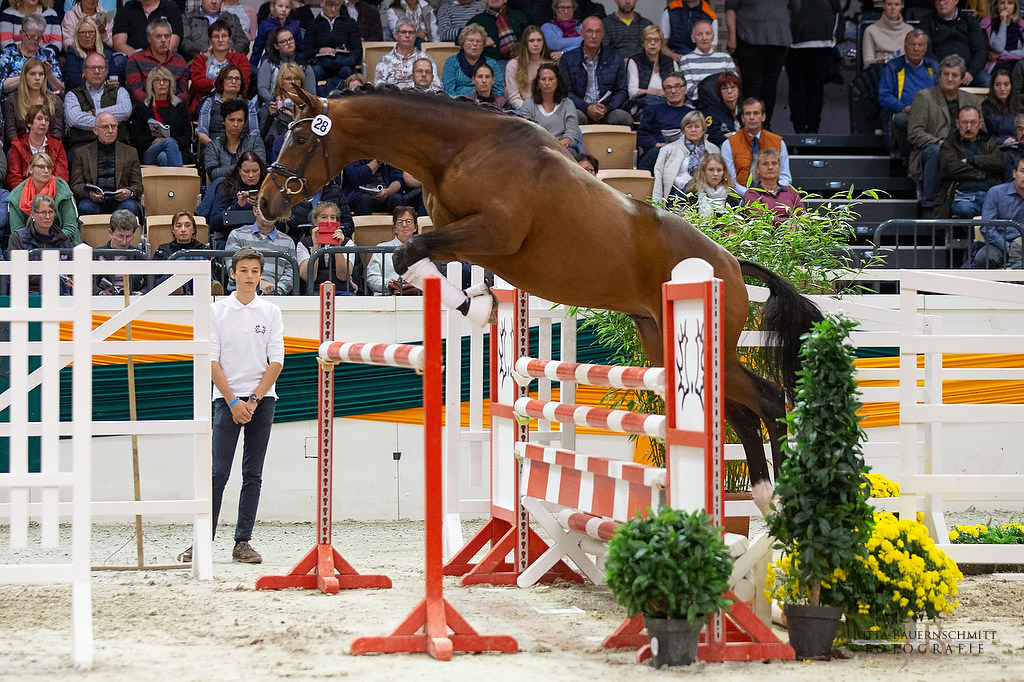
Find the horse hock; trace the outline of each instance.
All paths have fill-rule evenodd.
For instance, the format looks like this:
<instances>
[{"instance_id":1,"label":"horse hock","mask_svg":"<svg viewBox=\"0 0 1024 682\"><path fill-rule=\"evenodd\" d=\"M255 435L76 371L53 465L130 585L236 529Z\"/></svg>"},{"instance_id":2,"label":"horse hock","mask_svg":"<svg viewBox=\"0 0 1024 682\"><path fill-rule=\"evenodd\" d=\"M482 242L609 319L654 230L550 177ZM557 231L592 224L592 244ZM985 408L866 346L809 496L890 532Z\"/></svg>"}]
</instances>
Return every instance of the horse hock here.
<instances>
[{"instance_id":1,"label":"horse hock","mask_svg":"<svg viewBox=\"0 0 1024 682\"><path fill-rule=\"evenodd\" d=\"M469 296L445 278L440 277L436 269L429 259L421 258L410 265L402 275L404 279L417 288L423 291L425 280L430 277L438 277L441 281L441 296L443 304L447 307L458 310L474 324L481 327L486 326L491 319L494 307L493 296L488 292L482 295ZM398 271L398 260L399 251L395 251L396 271Z\"/></svg>"}]
</instances>

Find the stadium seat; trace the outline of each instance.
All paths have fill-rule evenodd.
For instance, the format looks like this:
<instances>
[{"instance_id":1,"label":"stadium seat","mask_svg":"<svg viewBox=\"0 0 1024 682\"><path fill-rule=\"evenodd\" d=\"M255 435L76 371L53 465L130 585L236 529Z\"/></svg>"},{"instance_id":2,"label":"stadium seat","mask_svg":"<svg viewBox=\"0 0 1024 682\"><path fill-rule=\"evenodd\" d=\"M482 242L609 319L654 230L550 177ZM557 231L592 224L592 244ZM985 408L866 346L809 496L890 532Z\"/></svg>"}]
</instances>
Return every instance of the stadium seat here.
<instances>
[{"instance_id":1,"label":"stadium seat","mask_svg":"<svg viewBox=\"0 0 1024 682\"><path fill-rule=\"evenodd\" d=\"M194 213L199 202L201 185L199 174L195 168L185 168L150 166L142 166L142 173L145 214L150 215L170 215L182 210Z\"/></svg>"},{"instance_id":2,"label":"stadium seat","mask_svg":"<svg viewBox=\"0 0 1024 682\"><path fill-rule=\"evenodd\" d=\"M597 173L597 178L603 182L631 197L643 201L649 200L653 193L654 177L648 170L614 169L602 169Z\"/></svg>"},{"instance_id":3,"label":"stadium seat","mask_svg":"<svg viewBox=\"0 0 1024 682\"><path fill-rule=\"evenodd\" d=\"M173 214L168 215L156 215L147 217L147 239L153 253L161 245L172 241L173 237L171 229ZM209 244L209 229L203 216L197 215L194 217L197 229L196 239L205 244Z\"/></svg>"},{"instance_id":4,"label":"stadium seat","mask_svg":"<svg viewBox=\"0 0 1024 682\"><path fill-rule=\"evenodd\" d=\"M631 169L635 167L636 144L636 133L628 126L623 126L599 124L586 124L580 126L582 137L582 144L585 151L596 158L601 169Z\"/></svg>"},{"instance_id":5,"label":"stadium seat","mask_svg":"<svg viewBox=\"0 0 1024 682\"><path fill-rule=\"evenodd\" d=\"M438 71L437 76L439 81L441 77L441 71L447 58L456 55L460 50L459 46L451 42L423 42L420 49L433 59Z\"/></svg>"},{"instance_id":6,"label":"stadium seat","mask_svg":"<svg viewBox=\"0 0 1024 682\"><path fill-rule=\"evenodd\" d=\"M393 41L365 41L362 43L363 53L363 73L368 82L373 83L373 76L377 62L384 55L391 51L397 44Z\"/></svg>"}]
</instances>

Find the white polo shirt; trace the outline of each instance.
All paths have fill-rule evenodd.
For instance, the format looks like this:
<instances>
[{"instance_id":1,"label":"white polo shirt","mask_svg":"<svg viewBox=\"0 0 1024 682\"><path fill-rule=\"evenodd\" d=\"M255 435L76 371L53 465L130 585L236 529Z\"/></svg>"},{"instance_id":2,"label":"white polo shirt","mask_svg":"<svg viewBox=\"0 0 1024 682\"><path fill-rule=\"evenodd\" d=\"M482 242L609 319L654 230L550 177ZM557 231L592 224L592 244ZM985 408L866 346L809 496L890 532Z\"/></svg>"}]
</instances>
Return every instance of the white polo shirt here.
<instances>
[{"instance_id":1,"label":"white polo shirt","mask_svg":"<svg viewBox=\"0 0 1024 682\"><path fill-rule=\"evenodd\" d=\"M224 371L228 384L236 396L248 396L254 392L272 361L284 364L283 319L280 309L263 297L257 296L247 305L243 305L233 292L229 297L220 299L211 305L211 360L218 362ZM214 384L212 392L214 399L224 397ZM277 398L274 383L265 395Z\"/></svg>"}]
</instances>

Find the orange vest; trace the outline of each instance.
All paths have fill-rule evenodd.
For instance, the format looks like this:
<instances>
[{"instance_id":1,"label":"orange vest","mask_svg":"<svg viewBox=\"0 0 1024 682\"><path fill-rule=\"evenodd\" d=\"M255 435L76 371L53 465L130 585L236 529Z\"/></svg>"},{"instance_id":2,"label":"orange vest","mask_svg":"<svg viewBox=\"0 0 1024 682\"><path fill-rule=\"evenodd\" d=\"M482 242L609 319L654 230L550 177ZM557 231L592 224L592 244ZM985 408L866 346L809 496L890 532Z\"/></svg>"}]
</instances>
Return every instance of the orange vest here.
<instances>
[{"instance_id":1,"label":"orange vest","mask_svg":"<svg viewBox=\"0 0 1024 682\"><path fill-rule=\"evenodd\" d=\"M728 136L731 148L734 166L736 170L736 178L739 185L750 186L752 157L751 148L751 139L744 129ZM781 151L782 137L763 129L760 134L759 143L759 149L771 148Z\"/></svg>"}]
</instances>

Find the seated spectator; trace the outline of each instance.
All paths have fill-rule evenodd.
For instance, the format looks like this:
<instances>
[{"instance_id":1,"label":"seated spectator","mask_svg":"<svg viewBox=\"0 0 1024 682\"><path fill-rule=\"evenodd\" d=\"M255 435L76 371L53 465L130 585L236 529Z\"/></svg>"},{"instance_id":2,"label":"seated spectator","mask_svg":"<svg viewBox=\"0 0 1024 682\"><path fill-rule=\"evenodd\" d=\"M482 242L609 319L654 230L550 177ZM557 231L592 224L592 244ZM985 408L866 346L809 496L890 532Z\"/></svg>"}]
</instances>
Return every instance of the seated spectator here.
<instances>
[{"instance_id":1,"label":"seated spectator","mask_svg":"<svg viewBox=\"0 0 1024 682\"><path fill-rule=\"evenodd\" d=\"M973 267L985 269L1002 268L1008 264L1013 269L1022 269L1022 248L1020 231L1010 226L999 226L985 225L985 221L998 220L1014 220L1024 223L1024 157L1019 157L1013 168L1011 181L991 188L986 194L981 214L983 221L981 231L984 238L984 245L974 254Z\"/></svg>"},{"instance_id":2,"label":"seated spectator","mask_svg":"<svg viewBox=\"0 0 1024 682\"><path fill-rule=\"evenodd\" d=\"M488 64L494 74L501 74L501 80L492 87L497 95L504 96L504 75L498 61L482 56L487 36L483 28L475 24L469 24L460 32L458 44L462 48L457 54L450 57L444 63L441 81L445 92L452 96L471 96L475 89L473 80L478 64Z\"/></svg>"},{"instance_id":3,"label":"seated spectator","mask_svg":"<svg viewBox=\"0 0 1024 682\"><path fill-rule=\"evenodd\" d=\"M434 79L433 64L428 59L420 58L415 61L413 67L413 87L423 91L436 92L433 88Z\"/></svg>"},{"instance_id":4,"label":"seated spectator","mask_svg":"<svg viewBox=\"0 0 1024 682\"><path fill-rule=\"evenodd\" d=\"M616 0L617 11L604 17L603 21L606 34L605 43L608 47L621 55L633 55L638 53L643 49L641 32L648 26L653 25L650 21L635 11L636 0Z\"/></svg>"},{"instance_id":5,"label":"seated spectator","mask_svg":"<svg viewBox=\"0 0 1024 682\"><path fill-rule=\"evenodd\" d=\"M575 0L553 0L552 5L554 16L551 22L544 23L541 27L546 43L553 53L555 58L560 57L562 53L578 48L582 42L581 24L574 16L577 6Z\"/></svg>"},{"instance_id":6,"label":"seated spectator","mask_svg":"<svg viewBox=\"0 0 1024 682\"><path fill-rule=\"evenodd\" d=\"M477 65L473 78L474 88L474 92L469 98L477 102L485 102L491 104L499 109L505 110L509 108L505 97L495 92L496 81L494 71L490 65L485 62Z\"/></svg>"},{"instance_id":7,"label":"seated spectator","mask_svg":"<svg viewBox=\"0 0 1024 682\"><path fill-rule=\"evenodd\" d=\"M990 81L989 74L984 69L987 56L985 35L975 17L968 13L959 11L957 5L957 0L935 0L935 11L925 16L918 25L929 37L929 55L940 62L948 56L959 55L965 61L965 71L961 85L980 87L987 87Z\"/></svg>"},{"instance_id":8,"label":"seated spectator","mask_svg":"<svg viewBox=\"0 0 1024 682\"><path fill-rule=\"evenodd\" d=\"M391 51L382 56L377 62L374 74L374 85L390 84L405 88L413 86L412 73L414 63L420 59L428 59L433 66L434 78L433 89L441 90L441 80L437 78L438 70L432 58L415 47L415 29L413 25L408 23L403 23L398 26L395 36L396 45Z\"/></svg>"},{"instance_id":9,"label":"seated spectator","mask_svg":"<svg viewBox=\"0 0 1024 682\"><path fill-rule=\"evenodd\" d=\"M436 12L439 41L455 42L460 32L468 23L469 19L484 10L485 6L483 0L455 0L451 2L442 2Z\"/></svg>"},{"instance_id":10,"label":"seated spectator","mask_svg":"<svg viewBox=\"0 0 1024 682\"><path fill-rule=\"evenodd\" d=\"M15 137L23 135L27 132L29 120L26 118L29 108L35 105L41 106L50 118L50 126L48 134L53 137L62 138L64 133L64 112L60 98L52 93L46 91L44 71L44 63L35 58L26 61L17 89L3 100L4 145L10 145Z\"/></svg>"},{"instance_id":11,"label":"seated spectator","mask_svg":"<svg viewBox=\"0 0 1024 682\"><path fill-rule=\"evenodd\" d=\"M875 63L885 64L897 56L900 51L904 49L904 42L907 34L914 28L903 19L902 12L904 5L904 0L884 0L882 17L865 29L862 40L861 55L862 65L864 69Z\"/></svg>"},{"instance_id":12,"label":"seated spectator","mask_svg":"<svg viewBox=\"0 0 1024 682\"><path fill-rule=\"evenodd\" d=\"M553 61L551 53L539 28L531 25L524 30L521 40L517 43L516 54L505 66L505 95L511 108L518 111L523 105L525 99L529 98L540 64Z\"/></svg>"},{"instance_id":13,"label":"seated spectator","mask_svg":"<svg viewBox=\"0 0 1024 682\"><path fill-rule=\"evenodd\" d=\"M355 295L358 289L353 276L358 257L354 254L317 254L317 250L322 246L355 246L350 237L346 232L346 227L350 226L354 233L351 216L337 204L327 201L320 201L310 214L311 232L303 235L301 242L315 257L313 264L314 279L310 290L319 291L320 285L328 281L332 282L335 286L336 295L349 296ZM319 223L337 223L337 227L329 237L319 234Z\"/></svg>"},{"instance_id":14,"label":"seated spectator","mask_svg":"<svg viewBox=\"0 0 1024 682\"><path fill-rule=\"evenodd\" d=\"M224 0L222 7L224 11L232 14L238 18L241 26L248 42L251 43L255 39L259 23L256 9L250 5L241 3L240 0Z\"/></svg>"},{"instance_id":15,"label":"seated spectator","mask_svg":"<svg viewBox=\"0 0 1024 682\"><path fill-rule=\"evenodd\" d=\"M304 0L292 0L292 5L291 10L288 15L288 21L296 21L300 27L310 26L315 17L312 8L306 5ZM256 9L257 26L272 16L272 0L266 0Z\"/></svg>"},{"instance_id":16,"label":"seated spectator","mask_svg":"<svg viewBox=\"0 0 1024 682\"><path fill-rule=\"evenodd\" d=\"M391 254L372 254L367 265L367 272L366 281L368 290L374 295L418 295L419 291L399 277L395 271ZM392 210L393 219L394 235L392 240L380 243L376 246L399 246L406 243L412 236L418 232L418 215L412 207L399 205Z\"/></svg>"},{"instance_id":17,"label":"seated spectator","mask_svg":"<svg viewBox=\"0 0 1024 682\"><path fill-rule=\"evenodd\" d=\"M53 198L48 195L40 193L35 196L31 203L28 218L16 229L12 224L8 250L30 250L47 248L60 249L73 248L77 243L62 228ZM60 289L62 295L72 294L71 276L62 275ZM40 290L40 276L30 276L29 281L29 290L35 292ZM71 256L61 256L61 260L69 260ZM32 260L40 260L39 255Z\"/></svg>"},{"instance_id":18,"label":"seated spectator","mask_svg":"<svg viewBox=\"0 0 1024 682\"><path fill-rule=\"evenodd\" d=\"M290 65L302 73L303 87L308 83L312 84L316 82L313 69L298 60L295 35L288 29L280 29L270 34L266 50L267 57L259 68L257 78L258 92L261 105L266 105L275 99L274 91L282 68L286 65Z\"/></svg>"},{"instance_id":19,"label":"seated spectator","mask_svg":"<svg viewBox=\"0 0 1024 682\"><path fill-rule=\"evenodd\" d=\"M651 25L643 30L641 39L643 51L634 55L627 60L627 89L630 100L629 108L638 118L647 105L651 106L665 102L665 94L662 88L662 77L676 71L673 60L662 53L663 40L661 28Z\"/></svg>"},{"instance_id":20,"label":"seated spectator","mask_svg":"<svg viewBox=\"0 0 1024 682\"><path fill-rule=\"evenodd\" d=\"M37 152L30 157L27 178L14 188L7 197L10 230L12 235L25 226L26 222L35 211L34 199L40 194L51 198L52 207L57 213L52 228L62 230L73 245L82 242L78 226L78 214L72 192L67 182L53 175L54 163L50 156L43 152Z\"/></svg>"},{"instance_id":21,"label":"seated spectator","mask_svg":"<svg viewBox=\"0 0 1024 682\"><path fill-rule=\"evenodd\" d=\"M363 0L346 0L342 10L355 19L359 28L360 37L363 42L370 41L383 41L383 30L381 16L377 6Z\"/></svg>"},{"instance_id":22,"label":"seated spectator","mask_svg":"<svg viewBox=\"0 0 1024 682\"><path fill-rule=\"evenodd\" d=\"M270 16L260 22L249 59L252 73L257 73L264 58L270 56L270 52L267 48L271 41L272 34L282 29L287 29L291 35L294 42L290 47L297 60L302 54L302 45L298 43L301 35L301 25L299 21L290 17L292 6L292 0L270 0ZM279 39L276 48L282 47Z\"/></svg>"},{"instance_id":23,"label":"seated spectator","mask_svg":"<svg viewBox=\"0 0 1024 682\"><path fill-rule=\"evenodd\" d=\"M147 48L134 53L129 57L126 67L125 86L134 101L141 101L146 95L146 81L149 71L158 66L168 68L176 82L175 91L178 97L186 102L188 101L188 86L189 70L187 62L171 49L171 23L165 19L159 18L151 21L147 28L149 44Z\"/></svg>"},{"instance_id":24,"label":"seated spectator","mask_svg":"<svg viewBox=\"0 0 1024 682\"><path fill-rule=\"evenodd\" d=\"M550 62L542 64L538 69L537 75L532 86L532 96L525 101L520 111L521 115L540 125L553 135L565 148L577 148L580 142L580 132L575 107L568 97L568 90L556 64Z\"/></svg>"},{"instance_id":25,"label":"seated spectator","mask_svg":"<svg viewBox=\"0 0 1024 682\"><path fill-rule=\"evenodd\" d=\"M173 0L129 0L120 7L114 16L112 45L115 50L129 57L137 51L144 50L150 47L149 26L155 20L162 19L168 23L171 34L165 49L173 54L177 52L183 32L183 24L180 6Z\"/></svg>"},{"instance_id":26,"label":"seated spectator","mask_svg":"<svg viewBox=\"0 0 1024 682\"><path fill-rule=\"evenodd\" d=\"M275 221L264 218L254 204L253 209L255 219L253 224L236 228L229 234L224 248L231 254L243 247L250 247L262 252L266 260L258 290L264 295L291 295L294 278L293 267L288 260L273 257L271 252L276 251L294 255L295 251L295 242L286 234L276 228Z\"/></svg>"},{"instance_id":27,"label":"seated spectator","mask_svg":"<svg viewBox=\"0 0 1024 682\"><path fill-rule=\"evenodd\" d=\"M400 23L407 22L414 26L417 42L431 42L440 40L437 25L436 18L432 5L424 0L392 0L388 6L386 13L389 29L394 35Z\"/></svg>"},{"instance_id":28,"label":"seated spectator","mask_svg":"<svg viewBox=\"0 0 1024 682\"><path fill-rule=\"evenodd\" d=\"M742 127L741 113L739 104L741 93L741 80L739 76L731 72L725 72L718 75L715 79L714 91L716 96L712 98L705 95L701 100L700 108L708 123L708 132L709 140L722 148L727 136L739 131Z\"/></svg>"},{"instance_id":29,"label":"seated spectator","mask_svg":"<svg viewBox=\"0 0 1024 682\"><path fill-rule=\"evenodd\" d=\"M100 248L105 249L128 250L139 250L131 244L139 227L139 220L133 212L121 209L114 211L110 217L109 232L110 236L107 243ZM94 277L93 294L108 296L115 295L120 296L124 294L125 288L124 275L115 273L111 275L98 275ZM148 280L145 275L136 275L129 278L129 294L134 295L140 295L148 289L147 284ZM128 256L122 255L115 255L109 260L120 261L130 260ZM102 255L97 255L96 260L101 261L109 259Z\"/></svg>"},{"instance_id":30,"label":"seated spectator","mask_svg":"<svg viewBox=\"0 0 1024 682\"><path fill-rule=\"evenodd\" d=\"M248 92L250 77L250 65L244 53L232 50L232 29L226 24L218 20L208 26L208 49L193 56L189 67L190 79L189 103L190 113L195 113L202 99L213 92L216 79L227 66L235 67L241 75L240 92Z\"/></svg>"},{"instance_id":31,"label":"seated spectator","mask_svg":"<svg viewBox=\"0 0 1024 682\"><path fill-rule=\"evenodd\" d=\"M234 14L224 10L222 0L200 0L199 6L184 15L183 20L184 30L179 51L184 59L191 60L200 54L208 52L212 47L210 31L217 21L223 22L218 28L228 30L228 44L226 49L221 48L217 53L230 51L245 56L249 51L249 41L246 37L238 17Z\"/></svg>"},{"instance_id":32,"label":"seated spectator","mask_svg":"<svg viewBox=\"0 0 1024 682\"><path fill-rule=\"evenodd\" d=\"M599 163L596 158L589 154L584 152L580 152L575 154L574 153L574 158L582 169L593 176L597 175L599 171Z\"/></svg>"},{"instance_id":33,"label":"seated spectator","mask_svg":"<svg viewBox=\"0 0 1024 682\"><path fill-rule=\"evenodd\" d=\"M889 136L892 149L897 152L905 164L909 164L910 146L907 136L911 106L917 93L921 90L935 86L938 82L940 67L934 60L926 57L928 38L924 31L915 28L906 33L904 44L904 54L891 59L882 70L878 86L878 98L882 113L884 132Z\"/></svg>"},{"instance_id":34,"label":"seated spectator","mask_svg":"<svg viewBox=\"0 0 1024 682\"><path fill-rule=\"evenodd\" d=\"M691 106L699 106L700 85L704 80L726 72L738 74L736 66L729 54L715 50L715 35L710 21L701 19L696 22L693 29L692 37L695 47L693 51L685 55L679 60L678 69L683 75L689 85L686 100Z\"/></svg>"},{"instance_id":35,"label":"seated spectator","mask_svg":"<svg viewBox=\"0 0 1024 682\"><path fill-rule=\"evenodd\" d=\"M655 181L652 196L653 200L666 202L673 197L682 198L686 193L686 189L703 159L709 154L720 154L720 149L708 140L706 123L702 113L691 109L682 119L680 128L681 137L659 148L654 169Z\"/></svg>"},{"instance_id":36,"label":"seated spectator","mask_svg":"<svg viewBox=\"0 0 1024 682\"><path fill-rule=\"evenodd\" d=\"M171 224L172 240L158 246L153 255L153 260L170 260L172 256L180 251L189 250L205 249L209 247L197 239L198 231L194 217L187 211L178 211L172 218ZM188 281L181 289L181 293L189 296L193 293L193 281ZM169 274L158 277L157 284L167 279Z\"/></svg>"},{"instance_id":37,"label":"seated spectator","mask_svg":"<svg viewBox=\"0 0 1024 682\"><path fill-rule=\"evenodd\" d=\"M149 72L146 85L146 98L135 103L129 125L130 140L135 149L141 152L141 164L178 167L191 162L191 126L187 105L176 96L172 89L173 76L165 67L157 67Z\"/></svg>"},{"instance_id":38,"label":"seated spectator","mask_svg":"<svg viewBox=\"0 0 1024 682\"><path fill-rule=\"evenodd\" d=\"M980 26L986 37L988 46L985 70L991 74L998 69L1012 69L1024 54L1024 24L1021 20L1019 7L1016 0L996 0L993 14L980 20Z\"/></svg>"},{"instance_id":39,"label":"seated spectator","mask_svg":"<svg viewBox=\"0 0 1024 682\"><path fill-rule=\"evenodd\" d=\"M204 146L224 132L223 123L220 113L222 103L237 99L246 104L248 111L247 117L249 134L259 136L259 120L255 99L248 100L243 96L245 79L241 67L229 64L219 72L214 82L212 95L205 97L199 105L197 113L196 136L200 144Z\"/></svg>"},{"instance_id":40,"label":"seated spectator","mask_svg":"<svg viewBox=\"0 0 1024 682\"><path fill-rule=\"evenodd\" d=\"M755 182L743 195L743 203L757 212L770 212L775 214L772 220L774 225L779 226L799 210L804 210L804 206L798 193L791 187L782 183L780 176L780 152L773 148L765 148L758 153L756 167L754 172Z\"/></svg>"},{"instance_id":41,"label":"seated spectator","mask_svg":"<svg viewBox=\"0 0 1024 682\"><path fill-rule=\"evenodd\" d=\"M628 100L626 68L621 56L600 45L604 35L603 23L597 17L587 17L583 22L584 38L581 49L571 51L561 58L560 67L568 87L569 95L577 109L579 123L602 123L624 125L632 125L632 118L623 108ZM593 82L585 61L597 61L596 67L593 71Z\"/></svg>"},{"instance_id":42,"label":"seated spectator","mask_svg":"<svg viewBox=\"0 0 1024 682\"><path fill-rule=\"evenodd\" d=\"M223 102L220 108L221 119L224 130L222 136L214 137L204 150L204 161L207 177L210 182L229 173L236 166L241 155L251 151L265 162L266 150L263 142L259 135L242 134L246 127L246 122L249 106L244 100L236 99Z\"/></svg>"},{"instance_id":43,"label":"seated spectator","mask_svg":"<svg viewBox=\"0 0 1024 682\"><path fill-rule=\"evenodd\" d=\"M304 40L304 52L314 71L314 79L311 83L317 83L318 94L325 96L353 72L356 67L362 64L362 45L358 25L347 13L341 13L342 0L324 0L321 13L306 30ZM326 81L324 86L318 85L322 81Z\"/></svg>"},{"instance_id":44,"label":"seated spectator","mask_svg":"<svg viewBox=\"0 0 1024 682\"><path fill-rule=\"evenodd\" d=\"M41 105L31 105L26 116L32 120L25 134L18 137L13 141L8 158L7 180L9 189L13 189L24 180L28 174L29 160L38 151L47 153L54 163L53 175L67 182L69 178L68 163L61 140L49 134L50 126L50 117Z\"/></svg>"},{"instance_id":45,"label":"seated spectator","mask_svg":"<svg viewBox=\"0 0 1024 682\"><path fill-rule=\"evenodd\" d=\"M108 80L108 69L107 62L99 53L92 53L85 59L85 82L80 86L68 92L64 102L64 112L68 127L67 140L70 149L95 140L95 116L99 113L111 113L119 123L118 139L124 142L128 140L126 123L132 113L132 102L127 90L119 86L116 80Z\"/></svg>"},{"instance_id":46,"label":"seated spectator","mask_svg":"<svg viewBox=\"0 0 1024 682\"><path fill-rule=\"evenodd\" d=\"M987 191L993 186L1001 182L1005 159L999 148L999 142L982 129L981 112L974 106L963 106L959 110L955 128L951 130L940 148L940 172L942 180L936 197L951 197L953 218L973 218L980 215ZM946 211L949 201L943 200L943 205L934 207ZM937 217L937 212L933 212L933 216Z\"/></svg>"},{"instance_id":47,"label":"seated spectator","mask_svg":"<svg viewBox=\"0 0 1024 682\"><path fill-rule=\"evenodd\" d=\"M117 121L111 113L97 114L95 127L96 141L79 147L74 155L71 173L71 188L79 202L79 210L82 215L107 214L119 209L129 210L141 218L143 214L139 202L143 192L140 162L135 148L117 140L118 128Z\"/></svg>"},{"instance_id":48,"label":"seated spectator","mask_svg":"<svg viewBox=\"0 0 1024 682\"><path fill-rule=\"evenodd\" d=\"M76 42L79 38L77 34L82 19L89 18L99 33L94 37L97 42L109 46L113 44L113 36L112 31L114 12L108 12L98 0L77 0L71 8L65 10L61 23L61 28L64 51L67 52ZM110 3L113 7L116 3Z\"/></svg>"},{"instance_id":49,"label":"seated spectator","mask_svg":"<svg viewBox=\"0 0 1024 682\"><path fill-rule=\"evenodd\" d=\"M681 57L692 51L695 47L692 36L694 27L698 21L704 20L711 22L713 35L717 36L719 31L716 14L707 0L679 0L670 3L662 13L659 24L664 36L666 44L666 53L674 61L678 62Z\"/></svg>"},{"instance_id":50,"label":"seated spectator","mask_svg":"<svg viewBox=\"0 0 1024 682\"><path fill-rule=\"evenodd\" d=\"M369 215L374 212L386 211L390 213L403 204L403 193L402 172L387 164L383 164L375 159L362 159L346 165L343 174L345 195L352 215Z\"/></svg>"},{"instance_id":51,"label":"seated spectator","mask_svg":"<svg viewBox=\"0 0 1024 682\"><path fill-rule=\"evenodd\" d=\"M743 102L742 113L743 129L727 137L722 147L722 154L733 180L738 187L748 187L753 180L751 168L753 160L757 157L759 152L771 148L779 151L780 174L778 180L781 185L788 186L792 180L787 146L780 136L763 129L765 118L763 102L755 98L748 98Z\"/></svg>"},{"instance_id":52,"label":"seated spectator","mask_svg":"<svg viewBox=\"0 0 1024 682\"><path fill-rule=\"evenodd\" d=\"M735 206L739 204L740 198L729 174L723 157L716 153L707 153L701 161L691 180L686 187L686 201L695 203L701 216L707 217L714 213L721 213L727 205Z\"/></svg>"},{"instance_id":53,"label":"seated spectator","mask_svg":"<svg viewBox=\"0 0 1024 682\"><path fill-rule=\"evenodd\" d=\"M255 198L266 175L266 169L263 159L250 150L239 155L238 161L230 173L211 182L196 212L205 217L212 233L223 234L224 215L225 211L235 211L250 210L255 204Z\"/></svg>"},{"instance_id":54,"label":"seated spectator","mask_svg":"<svg viewBox=\"0 0 1024 682\"><path fill-rule=\"evenodd\" d=\"M640 156L637 166L638 169L653 171L660 151L668 142L665 137L665 130L677 135L685 116L695 111L685 104L686 83L681 74L672 72L664 77L663 87L666 98L665 102L647 108L644 112L637 133L637 143ZM703 138L706 128L702 128L700 137Z\"/></svg>"},{"instance_id":55,"label":"seated spectator","mask_svg":"<svg viewBox=\"0 0 1024 682\"><path fill-rule=\"evenodd\" d=\"M484 56L500 61L509 61L515 54L516 44L520 39L527 25L534 22L528 22L526 16L518 10L508 8L506 0L484 0L484 11L470 18L467 24L477 24L483 27L489 39L485 41ZM546 4L548 0L540 0Z\"/></svg>"},{"instance_id":56,"label":"seated spectator","mask_svg":"<svg viewBox=\"0 0 1024 682\"><path fill-rule=\"evenodd\" d=\"M949 134L955 114L964 106L980 108L981 102L977 96L959 89L966 72L965 61L958 55L951 55L941 60L938 85L918 91L911 106L908 125L908 140L911 147L909 171L911 175L921 183L922 208L931 209L936 198L940 161L940 146Z\"/></svg>"},{"instance_id":57,"label":"seated spectator","mask_svg":"<svg viewBox=\"0 0 1024 682\"><path fill-rule=\"evenodd\" d=\"M60 18L53 8L53 0L12 0L0 14L0 48L5 48L20 41L19 33L22 28L23 21L26 17L38 14L43 19L44 25L39 46L55 58L61 55L63 38L60 25Z\"/></svg>"},{"instance_id":58,"label":"seated spectator","mask_svg":"<svg viewBox=\"0 0 1024 682\"><path fill-rule=\"evenodd\" d=\"M41 42L46 23L39 14L32 14L25 17L20 27L20 40L4 47L0 56L0 81L4 93L8 94L18 90L20 77L27 62L34 59L42 64L44 71L44 81L51 91L59 95L65 90L62 80L62 73L56 57L49 51L42 48Z\"/></svg>"},{"instance_id":59,"label":"seated spectator","mask_svg":"<svg viewBox=\"0 0 1024 682\"><path fill-rule=\"evenodd\" d=\"M62 72L66 89L70 91L81 86L84 81L84 71L85 61L88 56L95 53L103 57L106 63L108 71L116 74L118 70L115 58L115 51L106 43L102 39L102 34L96 21L92 16L85 16L80 21L78 27L74 29L73 39L66 51L66 56Z\"/></svg>"},{"instance_id":60,"label":"seated spectator","mask_svg":"<svg viewBox=\"0 0 1024 682\"><path fill-rule=\"evenodd\" d=\"M985 129L990 136L1001 144L1011 144L1016 143L1015 120L1018 115L1024 113L1024 107L1019 94L1012 84L1010 73L1007 69L1000 68L993 72L989 94L982 103L982 112Z\"/></svg>"},{"instance_id":61,"label":"seated spectator","mask_svg":"<svg viewBox=\"0 0 1024 682\"><path fill-rule=\"evenodd\" d=\"M345 79L344 86L344 90L355 90L363 86L368 84L368 82L363 74L359 73L355 73ZM423 89L428 89L433 78L433 72L431 67L430 75L430 79L425 82L413 82L417 88L423 86ZM429 64L431 63L427 60L421 60L425 61ZM415 76L415 69L414 71L414 78Z\"/></svg>"},{"instance_id":62,"label":"seated spectator","mask_svg":"<svg viewBox=\"0 0 1024 682\"><path fill-rule=\"evenodd\" d=\"M1014 141L1008 144L1004 143L1001 148L1004 152L1005 161L1003 177L1004 181L1008 176L1012 181L1014 170L1019 160L1024 158L1024 113L1016 115L1014 122Z\"/></svg>"},{"instance_id":63,"label":"seated spectator","mask_svg":"<svg viewBox=\"0 0 1024 682\"><path fill-rule=\"evenodd\" d=\"M296 106L290 98L290 94L306 88L306 81L303 69L293 62L283 64L277 74L277 78L272 93L273 97L266 106L262 107L262 114L260 132L266 148L269 153L267 158L272 162L276 157L276 152L272 151L276 140L283 137L289 126L295 119Z\"/></svg>"}]
</instances>

